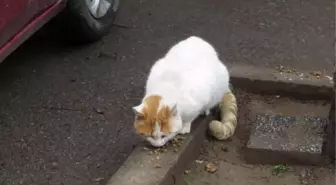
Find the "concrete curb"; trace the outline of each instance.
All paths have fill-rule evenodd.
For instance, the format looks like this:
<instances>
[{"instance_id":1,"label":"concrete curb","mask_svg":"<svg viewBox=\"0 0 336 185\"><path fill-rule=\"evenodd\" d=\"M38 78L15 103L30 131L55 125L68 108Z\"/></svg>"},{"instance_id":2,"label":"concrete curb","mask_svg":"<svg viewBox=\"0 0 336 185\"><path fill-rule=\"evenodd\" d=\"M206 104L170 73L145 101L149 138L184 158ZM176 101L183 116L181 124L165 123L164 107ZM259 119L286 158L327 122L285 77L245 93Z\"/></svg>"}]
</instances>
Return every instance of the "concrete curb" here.
<instances>
[{"instance_id":1,"label":"concrete curb","mask_svg":"<svg viewBox=\"0 0 336 185\"><path fill-rule=\"evenodd\" d=\"M302 100L329 100L332 95L333 91L333 85L332 81L325 76L318 78L312 75L307 72L302 72L288 73L280 72L274 69L266 68L244 65L236 65L228 68L231 77L230 81L234 88L242 89L248 92L259 94L269 94L287 96Z\"/></svg>"},{"instance_id":2,"label":"concrete curb","mask_svg":"<svg viewBox=\"0 0 336 185\"><path fill-rule=\"evenodd\" d=\"M198 154L198 150L205 139L206 133L205 131L210 121L214 119L214 116L210 115L210 116L198 118L193 124L193 129L191 134L186 137L177 152L174 152L171 145L167 146L166 151L161 153L155 153L153 148L152 148L145 143L138 145L131 155L128 158L123 165L112 177L107 184L108 185L170 185L175 184L177 179L184 171L189 162L195 159Z\"/></svg>"}]
</instances>

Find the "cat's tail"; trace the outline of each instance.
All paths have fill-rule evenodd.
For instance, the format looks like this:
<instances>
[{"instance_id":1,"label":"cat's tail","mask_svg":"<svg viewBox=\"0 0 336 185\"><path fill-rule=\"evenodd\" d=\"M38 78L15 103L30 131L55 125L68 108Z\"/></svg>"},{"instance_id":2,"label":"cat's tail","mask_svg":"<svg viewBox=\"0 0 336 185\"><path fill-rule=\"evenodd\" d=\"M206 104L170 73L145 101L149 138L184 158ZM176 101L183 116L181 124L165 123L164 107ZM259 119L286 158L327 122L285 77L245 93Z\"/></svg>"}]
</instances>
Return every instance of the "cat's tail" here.
<instances>
[{"instance_id":1,"label":"cat's tail","mask_svg":"<svg viewBox=\"0 0 336 185\"><path fill-rule=\"evenodd\" d=\"M228 138L232 136L235 132L237 125L237 103L235 95L230 91L223 96L222 100L219 104L221 121L214 120L210 122L209 129L210 133L216 138L220 140L223 140Z\"/></svg>"}]
</instances>

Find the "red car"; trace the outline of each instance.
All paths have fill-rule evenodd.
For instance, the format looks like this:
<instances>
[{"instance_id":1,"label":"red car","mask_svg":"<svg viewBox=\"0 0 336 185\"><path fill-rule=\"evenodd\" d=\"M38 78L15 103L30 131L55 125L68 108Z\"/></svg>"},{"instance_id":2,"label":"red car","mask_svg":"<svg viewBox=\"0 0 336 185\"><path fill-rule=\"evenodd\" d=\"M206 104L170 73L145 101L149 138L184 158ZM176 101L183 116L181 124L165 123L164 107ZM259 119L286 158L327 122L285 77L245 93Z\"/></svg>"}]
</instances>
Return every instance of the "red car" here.
<instances>
[{"instance_id":1,"label":"red car","mask_svg":"<svg viewBox=\"0 0 336 185\"><path fill-rule=\"evenodd\" d=\"M35 32L53 18L58 32L60 32L68 39L77 43L81 43L92 42L98 40L106 34L107 34L113 23L119 4L119 0L0 0L0 63L12 52Z\"/></svg>"}]
</instances>

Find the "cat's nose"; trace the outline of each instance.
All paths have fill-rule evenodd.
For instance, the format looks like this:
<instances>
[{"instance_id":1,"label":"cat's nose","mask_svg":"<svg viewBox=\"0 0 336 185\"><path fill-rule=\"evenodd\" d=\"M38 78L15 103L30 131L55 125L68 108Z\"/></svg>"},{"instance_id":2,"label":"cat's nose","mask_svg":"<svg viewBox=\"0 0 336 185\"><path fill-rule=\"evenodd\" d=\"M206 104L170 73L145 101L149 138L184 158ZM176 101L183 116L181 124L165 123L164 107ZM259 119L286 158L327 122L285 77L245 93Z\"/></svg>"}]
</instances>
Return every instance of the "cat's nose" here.
<instances>
[{"instance_id":1,"label":"cat's nose","mask_svg":"<svg viewBox=\"0 0 336 185\"><path fill-rule=\"evenodd\" d=\"M155 135L157 136L153 136L153 139L157 140L162 139L162 136L160 135Z\"/></svg>"}]
</instances>

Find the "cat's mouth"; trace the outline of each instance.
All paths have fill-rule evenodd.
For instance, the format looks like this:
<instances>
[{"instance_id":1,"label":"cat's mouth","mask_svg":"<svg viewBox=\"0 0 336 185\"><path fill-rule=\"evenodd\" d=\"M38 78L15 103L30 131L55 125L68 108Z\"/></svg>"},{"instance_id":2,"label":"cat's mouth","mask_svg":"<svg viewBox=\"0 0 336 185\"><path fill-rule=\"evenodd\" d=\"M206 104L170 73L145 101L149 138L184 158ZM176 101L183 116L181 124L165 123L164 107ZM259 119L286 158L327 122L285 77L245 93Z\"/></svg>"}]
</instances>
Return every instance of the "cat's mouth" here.
<instances>
[{"instance_id":1,"label":"cat's mouth","mask_svg":"<svg viewBox=\"0 0 336 185\"><path fill-rule=\"evenodd\" d=\"M168 135L162 135L158 137L160 138L156 137L156 139L152 137L148 137L145 139L155 147L161 147L166 144L166 143L174 138L178 133L179 132L174 132L176 133L171 133Z\"/></svg>"},{"instance_id":2,"label":"cat's mouth","mask_svg":"<svg viewBox=\"0 0 336 185\"><path fill-rule=\"evenodd\" d=\"M154 137L147 137L146 139L152 146L157 147L162 147L167 142L165 138L157 139L152 138Z\"/></svg>"}]
</instances>

